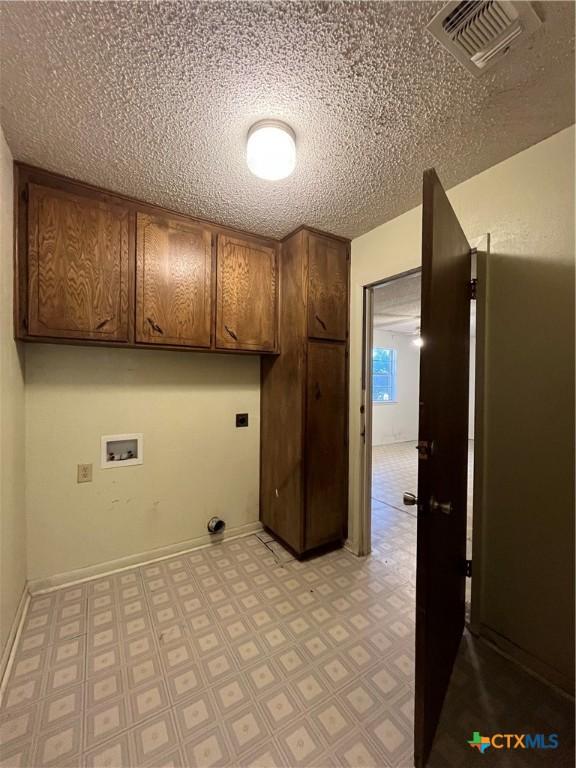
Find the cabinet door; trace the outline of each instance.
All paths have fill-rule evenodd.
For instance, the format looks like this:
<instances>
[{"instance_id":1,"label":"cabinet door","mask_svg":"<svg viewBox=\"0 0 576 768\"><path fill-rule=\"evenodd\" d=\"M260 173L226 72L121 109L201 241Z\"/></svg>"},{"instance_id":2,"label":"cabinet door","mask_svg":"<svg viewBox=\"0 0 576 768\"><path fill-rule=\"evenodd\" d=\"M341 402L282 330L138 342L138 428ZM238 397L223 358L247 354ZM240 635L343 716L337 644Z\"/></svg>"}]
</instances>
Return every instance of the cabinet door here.
<instances>
[{"instance_id":1,"label":"cabinet door","mask_svg":"<svg viewBox=\"0 0 576 768\"><path fill-rule=\"evenodd\" d=\"M330 542L343 540L346 523L347 507L347 425L346 346L340 343L318 342L310 341L308 345L305 449L306 463L306 504L305 549L311 549Z\"/></svg>"},{"instance_id":2,"label":"cabinet door","mask_svg":"<svg viewBox=\"0 0 576 768\"><path fill-rule=\"evenodd\" d=\"M164 217L137 213L136 315L136 341L153 344L201 347L211 347L211 308L212 236L210 231L196 224Z\"/></svg>"},{"instance_id":3,"label":"cabinet door","mask_svg":"<svg viewBox=\"0 0 576 768\"><path fill-rule=\"evenodd\" d=\"M323 236L311 233L308 237L308 336L314 338L341 340L346 340L348 323L348 244Z\"/></svg>"},{"instance_id":4,"label":"cabinet door","mask_svg":"<svg viewBox=\"0 0 576 768\"><path fill-rule=\"evenodd\" d=\"M31 184L29 188L28 229L28 335L93 340L128 341L128 292L129 216L128 210L120 205L98 199Z\"/></svg>"},{"instance_id":5,"label":"cabinet door","mask_svg":"<svg viewBox=\"0 0 576 768\"><path fill-rule=\"evenodd\" d=\"M255 241L242 240L221 234L218 239L217 266L217 293L216 344L217 348L251 350L274 351L276 347L277 315L277 269L275 248Z\"/></svg>"}]
</instances>

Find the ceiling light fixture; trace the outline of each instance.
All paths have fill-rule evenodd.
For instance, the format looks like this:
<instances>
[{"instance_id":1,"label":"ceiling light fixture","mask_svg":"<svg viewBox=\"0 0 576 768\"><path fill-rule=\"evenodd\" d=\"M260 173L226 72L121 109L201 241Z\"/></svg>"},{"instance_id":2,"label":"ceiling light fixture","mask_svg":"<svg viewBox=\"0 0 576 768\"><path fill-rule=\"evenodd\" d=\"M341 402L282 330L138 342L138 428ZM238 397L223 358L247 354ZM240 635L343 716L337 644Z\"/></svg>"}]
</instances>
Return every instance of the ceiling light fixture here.
<instances>
[{"instance_id":1,"label":"ceiling light fixture","mask_svg":"<svg viewBox=\"0 0 576 768\"><path fill-rule=\"evenodd\" d=\"M273 181L285 178L293 172L296 162L295 132L285 123L275 120L263 120L253 125L248 132L246 151L246 158L248 167L253 174L260 178Z\"/></svg>"}]
</instances>

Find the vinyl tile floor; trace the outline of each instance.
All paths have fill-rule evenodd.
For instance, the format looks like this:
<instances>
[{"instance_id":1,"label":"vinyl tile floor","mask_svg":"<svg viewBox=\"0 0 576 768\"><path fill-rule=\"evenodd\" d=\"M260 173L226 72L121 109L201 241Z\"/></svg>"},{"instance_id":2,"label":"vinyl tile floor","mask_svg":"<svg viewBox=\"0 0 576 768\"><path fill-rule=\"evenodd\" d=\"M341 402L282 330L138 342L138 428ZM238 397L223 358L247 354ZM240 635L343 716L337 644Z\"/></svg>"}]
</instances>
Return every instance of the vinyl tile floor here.
<instances>
[{"instance_id":1,"label":"vinyl tile floor","mask_svg":"<svg viewBox=\"0 0 576 768\"><path fill-rule=\"evenodd\" d=\"M414 592L402 571L377 558L359 559L343 549L303 563L294 560L282 549L253 535L32 598L0 710L0 766L251 766L410 766L412 762L412 714L414 691Z\"/></svg>"},{"instance_id":2,"label":"vinyl tile floor","mask_svg":"<svg viewBox=\"0 0 576 768\"><path fill-rule=\"evenodd\" d=\"M360 559L343 549L300 563L268 536L260 534L215 545L32 598L0 705L0 768L26 768L84 766L115 768L222 767L410 768L413 760L415 517L381 501L372 556ZM468 635L455 676L456 716L449 718L450 729L441 734L435 766L471 765L467 738L498 712L517 713L524 725L535 712L553 724L574 722L564 704L545 687L499 657L492 664L488 650L471 648ZM488 706L488 715L474 703ZM488 669L497 669L491 680Z\"/></svg>"}]
</instances>

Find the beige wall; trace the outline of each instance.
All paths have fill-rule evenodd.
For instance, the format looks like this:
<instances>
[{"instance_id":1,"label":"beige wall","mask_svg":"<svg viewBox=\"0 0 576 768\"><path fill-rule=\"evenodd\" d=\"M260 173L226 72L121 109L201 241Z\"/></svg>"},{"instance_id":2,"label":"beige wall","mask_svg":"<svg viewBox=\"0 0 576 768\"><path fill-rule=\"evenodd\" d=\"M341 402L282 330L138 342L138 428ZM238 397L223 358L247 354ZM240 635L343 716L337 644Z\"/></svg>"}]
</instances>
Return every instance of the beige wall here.
<instances>
[{"instance_id":1,"label":"beige wall","mask_svg":"<svg viewBox=\"0 0 576 768\"><path fill-rule=\"evenodd\" d=\"M490 231L492 252L489 265L485 416L486 420L485 510L481 533L483 564L480 580L480 619L485 626L520 648L545 669L567 678L573 670L574 580L573 560L574 540L574 134L573 126L451 189L448 195L470 240ZM358 545L360 482L360 392L363 285L420 265L421 211L418 207L352 242L350 468L351 515L350 531L353 547Z\"/></svg>"},{"instance_id":2,"label":"beige wall","mask_svg":"<svg viewBox=\"0 0 576 768\"><path fill-rule=\"evenodd\" d=\"M26 434L29 579L37 579L117 559L203 536L208 519L215 514L225 518L229 530L259 519L259 358L250 356L207 355L198 353L113 349L31 344L26 346ZM143 432L144 436L144 465L100 470L100 435ZM77 463L93 463L93 483L76 483ZM249 412L249 428L235 428L235 413Z\"/></svg>"},{"instance_id":3,"label":"beige wall","mask_svg":"<svg viewBox=\"0 0 576 768\"><path fill-rule=\"evenodd\" d=\"M12 307L13 303L13 175L11 154L0 129L0 656L4 649L17 608L24 588L26 576L26 535L24 501L24 388L22 362L17 346L13 339Z\"/></svg>"}]
</instances>

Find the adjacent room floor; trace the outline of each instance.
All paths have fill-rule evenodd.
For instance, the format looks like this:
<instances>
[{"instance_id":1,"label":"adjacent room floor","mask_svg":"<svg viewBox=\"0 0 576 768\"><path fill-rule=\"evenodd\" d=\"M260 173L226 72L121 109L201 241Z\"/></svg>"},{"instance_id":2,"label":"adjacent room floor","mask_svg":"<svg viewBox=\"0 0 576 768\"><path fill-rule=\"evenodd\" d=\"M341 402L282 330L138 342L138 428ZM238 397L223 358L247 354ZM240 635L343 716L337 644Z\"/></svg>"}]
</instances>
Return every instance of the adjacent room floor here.
<instances>
[{"instance_id":1,"label":"adjacent room floor","mask_svg":"<svg viewBox=\"0 0 576 768\"><path fill-rule=\"evenodd\" d=\"M396 569L413 589L416 581L416 508L403 505L402 498L405 491L417 494L417 477L418 461L415 441L409 441L378 446L374 446L372 456L372 553L374 557L383 558L388 565ZM472 559L472 506L473 484L473 460L474 440L469 442L468 469L467 558ZM470 613L471 583L466 579L466 615L468 621Z\"/></svg>"},{"instance_id":2,"label":"adjacent room floor","mask_svg":"<svg viewBox=\"0 0 576 768\"><path fill-rule=\"evenodd\" d=\"M395 766L406 768L412 765L414 678L414 567L413 516L386 506L382 512L388 530L371 557L360 559L343 549L303 563L294 560L278 545L256 535L228 542L32 598L3 700L0 716L0 766L207 766ZM509 709L516 712L518 695L528 708L561 718L559 726L572 721L564 701L498 656L498 681L506 672L507 686L496 685L500 712L506 705L506 687L515 692ZM467 765L469 731L485 726L470 700L465 718L453 721L454 732L441 739L440 765ZM465 671L471 666L465 653Z\"/></svg>"},{"instance_id":3,"label":"adjacent room floor","mask_svg":"<svg viewBox=\"0 0 576 768\"><path fill-rule=\"evenodd\" d=\"M416 518L416 508L403 506L402 499L404 491L417 494L417 475L418 463L415 440L385 445L374 446L372 456L372 529L373 541L379 542L385 535L387 529L386 518L381 514L385 508L407 513ZM468 454L468 505L467 540L468 556L471 557L472 529L473 462L474 441L470 439Z\"/></svg>"}]
</instances>

